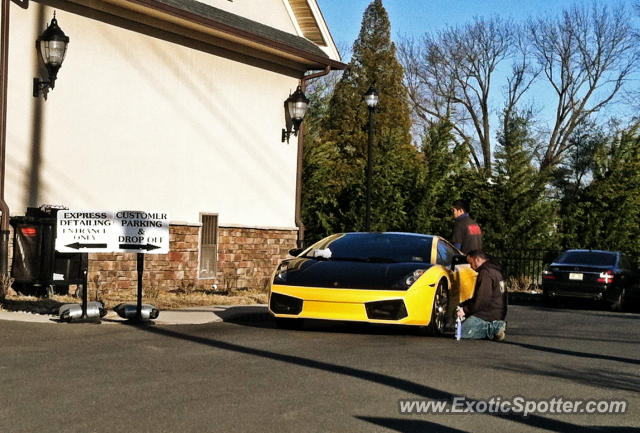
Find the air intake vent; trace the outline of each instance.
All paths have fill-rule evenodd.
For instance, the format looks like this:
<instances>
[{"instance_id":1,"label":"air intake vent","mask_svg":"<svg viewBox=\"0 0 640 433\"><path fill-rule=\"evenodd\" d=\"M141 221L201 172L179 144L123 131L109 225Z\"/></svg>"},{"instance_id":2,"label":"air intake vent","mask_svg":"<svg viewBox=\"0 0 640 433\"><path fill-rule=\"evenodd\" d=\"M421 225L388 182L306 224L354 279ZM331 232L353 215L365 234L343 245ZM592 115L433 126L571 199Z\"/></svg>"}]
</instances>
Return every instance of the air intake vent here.
<instances>
[{"instance_id":1,"label":"air intake vent","mask_svg":"<svg viewBox=\"0 0 640 433\"><path fill-rule=\"evenodd\" d=\"M399 320L408 316L407 310L403 300L399 299L397 300L390 300L371 302L365 304L366 312L369 319L386 320Z\"/></svg>"},{"instance_id":2,"label":"air intake vent","mask_svg":"<svg viewBox=\"0 0 640 433\"><path fill-rule=\"evenodd\" d=\"M270 308L273 313L278 314L298 314L302 311L303 303L301 299L277 293L271 293L270 300Z\"/></svg>"}]
</instances>

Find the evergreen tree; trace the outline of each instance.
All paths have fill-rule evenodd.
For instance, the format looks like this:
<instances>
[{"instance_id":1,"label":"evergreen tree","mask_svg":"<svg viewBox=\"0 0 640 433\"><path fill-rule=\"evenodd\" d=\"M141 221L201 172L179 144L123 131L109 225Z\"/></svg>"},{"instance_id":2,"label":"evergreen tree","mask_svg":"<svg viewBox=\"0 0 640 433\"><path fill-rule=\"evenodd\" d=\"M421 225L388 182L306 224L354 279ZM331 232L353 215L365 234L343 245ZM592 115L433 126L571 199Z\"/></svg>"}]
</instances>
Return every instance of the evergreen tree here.
<instances>
[{"instance_id":1,"label":"evergreen tree","mask_svg":"<svg viewBox=\"0 0 640 433\"><path fill-rule=\"evenodd\" d=\"M415 207L415 185L414 181L420 168L419 154L412 145L401 141L400 137L389 134L379 138L376 162L373 168L373 180L372 203L376 204L372 212L373 217L371 231L415 231L415 223L410 217L411 210Z\"/></svg>"},{"instance_id":2,"label":"evergreen tree","mask_svg":"<svg viewBox=\"0 0 640 433\"><path fill-rule=\"evenodd\" d=\"M424 233L437 234L449 239L453 229L453 222L451 210L453 201L462 195L465 182L465 164L468 159L468 152L465 144L456 144L452 132L452 124L447 120L441 120L432 124L423 131L422 138L420 165L414 182L415 186L410 213L410 218L414 223L411 230Z\"/></svg>"},{"instance_id":3,"label":"evergreen tree","mask_svg":"<svg viewBox=\"0 0 640 433\"><path fill-rule=\"evenodd\" d=\"M592 171L594 180L582 191L577 207L576 215L573 219L574 247L619 250L630 252L640 252L640 233L638 229L638 221L640 217L640 122L637 122L626 130L620 132L610 140L604 141L599 145L595 153Z\"/></svg>"},{"instance_id":4,"label":"evergreen tree","mask_svg":"<svg viewBox=\"0 0 640 433\"><path fill-rule=\"evenodd\" d=\"M336 87L330 103L327 129L330 134L347 154L355 154L360 157L366 157L368 109L363 100L364 95L372 84L379 92L379 101L375 115L375 137L384 137L390 134L398 137L399 141L407 144L411 142L410 131L411 124L410 111L407 95L407 90L403 83L403 69L396 56L396 48L391 39L390 21L381 0L374 0L364 12L362 24L358 39L354 42L352 58Z\"/></svg>"},{"instance_id":5,"label":"evergreen tree","mask_svg":"<svg viewBox=\"0 0 640 433\"><path fill-rule=\"evenodd\" d=\"M406 202L412 195L410 179L414 177L418 152L411 144L410 129L411 125L407 91L403 83L403 70L396 57L395 45L391 42L389 19L381 0L374 0L365 11L359 37L354 43L351 61L336 86L329 102L326 116L316 140L305 141L305 174L303 178L303 214L308 236L319 237L335 231L364 230L365 224L367 148L368 142L368 109L362 97L373 84L380 96L375 115L372 203L372 230L399 229L409 227Z\"/></svg>"},{"instance_id":6,"label":"evergreen tree","mask_svg":"<svg viewBox=\"0 0 640 433\"><path fill-rule=\"evenodd\" d=\"M333 72L328 75L311 81L305 92L310 101L304 122L304 132L302 175L302 204L301 208L302 218L305 225L305 240L313 242L328 234L336 231L335 222L340 212L338 196L345 185L344 178L335 174L346 169L340 165L341 161L336 143L324 140L324 134L323 125L327 117L329 102L339 76L339 72Z\"/></svg>"},{"instance_id":7,"label":"evergreen tree","mask_svg":"<svg viewBox=\"0 0 640 433\"><path fill-rule=\"evenodd\" d=\"M560 210L559 227L561 246L566 249L582 245L581 233L583 224L583 214L584 208L583 204L585 188L590 184L593 179L594 158L596 150L602 148L610 138L606 134L602 127L591 121L586 121L579 125L569 139L571 146L565 161L554 170L552 188L556 193Z\"/></svg>"},{"instance_id":8,"label":"evergreen tree","mask_svg":"<svg viewBox=\"0 0 640 433\"><path fill-rule=\"evenodd\" d=\"M486 208L484 230L485 236L484 243L486 249L499 253L517 248L546 249L552 246L554 219L553 202L546 197L546 177L531 164L532 153L535 143L530 133L530 115L512 112L503 122L504 128L498 135L498 147L496 153L496 163L493 181L488 188L490 193L486 200Z\"/></svg>"}]
</instances>

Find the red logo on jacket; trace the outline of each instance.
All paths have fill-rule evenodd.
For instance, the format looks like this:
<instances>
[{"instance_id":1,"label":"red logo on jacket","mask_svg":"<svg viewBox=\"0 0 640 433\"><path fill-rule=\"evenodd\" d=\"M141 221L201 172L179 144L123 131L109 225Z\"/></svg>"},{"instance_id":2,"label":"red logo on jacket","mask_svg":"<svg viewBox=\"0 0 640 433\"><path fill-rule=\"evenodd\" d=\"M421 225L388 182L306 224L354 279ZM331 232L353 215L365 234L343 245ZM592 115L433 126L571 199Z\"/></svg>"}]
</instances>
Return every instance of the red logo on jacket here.
<instances>
[{"instance_id":1,"label":"red logo on jacket","mask_svg":"<svg viewBox=\"0 0 640 433\"><path fill-rule=\"evenodd\" d=\"M471 235L481 235L482 233L480 228L479 225L475 224L473 225L469 225L468 228L468 233Z\"/></svg>"}]
</instances>

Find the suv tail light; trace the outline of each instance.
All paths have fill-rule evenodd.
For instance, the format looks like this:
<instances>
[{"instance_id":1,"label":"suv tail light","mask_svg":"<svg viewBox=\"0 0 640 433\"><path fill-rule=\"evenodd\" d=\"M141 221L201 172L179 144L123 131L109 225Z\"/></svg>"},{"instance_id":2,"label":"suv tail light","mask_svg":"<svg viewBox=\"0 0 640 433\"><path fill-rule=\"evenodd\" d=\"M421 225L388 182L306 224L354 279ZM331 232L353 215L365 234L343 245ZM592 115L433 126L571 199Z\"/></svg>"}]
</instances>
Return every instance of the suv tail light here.
<instances>
[{"instance_id":1,"label":"suv tail light","mask_svg":"<svg viewBox=\"0 0 640 433\"><path fill-rule=\"evenodd\" d=\"M542 276L543 279L550 280L555 280L556 278L554 274L550 271L546 270L544 270Z\"/></svg>"},{"instance_id":2,"label":"suv tail light","mask_svg":"<svg viewBox=\"0 0 640 433\"><path fill-rule=\"evenodd\" d=\"M614 278L614 274L611 270L607 270L607 271L602 272L597 280L600 283L608 284L613 282Z\"/></svg>"}]
</instances>

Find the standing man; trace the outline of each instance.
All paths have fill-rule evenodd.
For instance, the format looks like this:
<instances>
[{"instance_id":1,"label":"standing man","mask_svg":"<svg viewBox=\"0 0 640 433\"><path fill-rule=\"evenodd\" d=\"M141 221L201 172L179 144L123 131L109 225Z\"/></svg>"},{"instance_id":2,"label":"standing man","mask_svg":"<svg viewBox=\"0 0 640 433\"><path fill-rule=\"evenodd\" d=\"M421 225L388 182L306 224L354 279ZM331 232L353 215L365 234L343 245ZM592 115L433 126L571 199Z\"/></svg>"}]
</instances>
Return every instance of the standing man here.
<instances>
[{"instance_id":1,"label":"standing man","mask_svg":"<svg viewBox=\"0 0 640 433\"><path fill-rule=\"evenodd\" d=\"M472 268L476 271L477 275L473 297L460 304L457 315L460 319L465 319L462 323L462 338L479 339L487 338L498 341L504 340L506 331L507 297L506 286L499 266L489 260L482 250L472 250L467 255L467 259Z\"/></svg>"},{"instance_id":2,"label":"standing man","mask_svg":"<svg viewBox=\"0 0 640 433\"><path fill-rule=\"evenodd\" d=\"M452 241L456 247L466 254L470 251L475 250L480 250L482 247L482 231L480 227L469 215L469 206L465 201L457 200L453 204L453 213L455 220Z\"/></svg>"}]
</instances>

